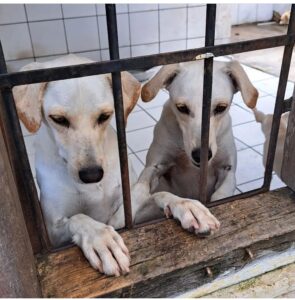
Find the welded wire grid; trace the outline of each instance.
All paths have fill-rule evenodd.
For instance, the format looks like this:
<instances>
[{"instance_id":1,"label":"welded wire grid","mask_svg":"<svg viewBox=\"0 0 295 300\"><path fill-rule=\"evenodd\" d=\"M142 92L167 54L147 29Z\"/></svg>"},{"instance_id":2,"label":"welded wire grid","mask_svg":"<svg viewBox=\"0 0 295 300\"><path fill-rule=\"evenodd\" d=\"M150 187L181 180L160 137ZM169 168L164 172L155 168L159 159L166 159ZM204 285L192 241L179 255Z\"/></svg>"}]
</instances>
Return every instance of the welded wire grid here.
<instances>
[{"instance_id":1,"label":"welded wire grid","mask_svg":"<svg viewBox=\"0 0 295 300\"><path fill-rule=\"evenodd\" d=\"M204 81L202 127L201 172L201 199L209 207L261 193L269 190L281 114L288 107L284 98L290 65L295 35L295 5L291 9L291 15L287 34L279 36L226 44L214 46L216 4L207 4L205 47L194 49L123 59L119 59L119 53L116 17L116 6L112 4L107 4L106 9L110 56L112 60L78 65L13 73L7 74L3 51L0 51L0 81L1 97L0 106L2 126L7 142L11 161L19 188L24 194L22 205L35 254L48 246L48 241L40 207L24 144L11 90L13 86L34 83L53 81L107 73L112 73L119 152L125 215L125 223L127 228L132 228L132 217L126 139L124 119L121 80L120 72L135 69L150 68L156 66L195 60L196 56L203 54L208 54L204 64ZM262 187L251 191L212 202L207 197L207 186L208 150L210 111L212 84L213 55L215 57L244 52L275 47L285 46L280 75L272 126L269 148L263 183Z\"/></svg>"}]
</instances>

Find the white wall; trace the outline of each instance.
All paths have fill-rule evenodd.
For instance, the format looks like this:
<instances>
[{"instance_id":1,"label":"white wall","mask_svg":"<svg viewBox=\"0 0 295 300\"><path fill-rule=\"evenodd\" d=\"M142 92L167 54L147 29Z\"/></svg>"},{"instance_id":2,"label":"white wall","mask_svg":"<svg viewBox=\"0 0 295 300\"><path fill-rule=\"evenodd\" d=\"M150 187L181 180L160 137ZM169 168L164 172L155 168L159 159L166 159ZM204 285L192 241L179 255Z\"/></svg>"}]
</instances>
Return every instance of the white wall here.
<instances>
[{"instance_id":1,"label":"white wall","mask_svg":"<svg viewBox=\"0 0 295 300\"><path fill-rule=\"evenodd\" d=\"M79 53L92 59L100 61L109 59L105 11L104 4L0 4L0 37L4 50L5 57L10 71L16 71L22 66L33 61L43 61L69 53ZM117 13L120 53L122 58L186 49L196 47L200 47L204 45L206 7L205 4L184 4L117 4ZM217 42L226 41L230 35L230 5L217 5L217 23L216 32Z\"/></svg>"},{"instance_id":2,"label":"white wall","mask_svg":"<svg viewBox=\"0 0 295 300\"><path fill-rule=\"evenodd\" d=\"M291 4L231 4L231 9L232 25L236 25L241 24L257 22L270 21L272 18L274 10L281 14L290 9Z\"/></svg>"}]
</instances>

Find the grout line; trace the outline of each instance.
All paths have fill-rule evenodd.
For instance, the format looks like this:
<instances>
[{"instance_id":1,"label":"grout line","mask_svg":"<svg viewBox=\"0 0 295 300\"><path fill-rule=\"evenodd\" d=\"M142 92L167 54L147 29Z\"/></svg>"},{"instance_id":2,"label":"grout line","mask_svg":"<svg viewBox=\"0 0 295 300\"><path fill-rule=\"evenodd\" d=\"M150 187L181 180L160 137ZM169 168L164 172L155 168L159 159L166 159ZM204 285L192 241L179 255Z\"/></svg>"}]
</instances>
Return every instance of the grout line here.
<instances>
[{"instance_id":1,"label":"grout line","mask_svg":"<svg viewBox=\"0 0 295 300\"><path fill-rule=\"evenodd\" d=\"M66 28L65 23L63 8L63 4L60 4L61 11L62 17L63 26L64 30L65 40L67 52L68 54L70 53L69 50L68 41Z\"/></svg>"},{"instance_id":2,"label":"grout line","mask_svg":"<svg viewBox=\"0 0 295 300\"><path fill-rule=\"evenodd\" d=\"M99 52L99 56L101 62L102 61L101 46L101 40L99 26L98 16L97 9L97 5L95 5L96 17L97 30L98 34L99 48L100 48Z\"/></svg>"},{"instance_id":3,"label":"grout line","mask_svg":"<svg viewBox=\"0 0 295 300\"><path fill-rule=\"evenodd\" d=\"M32 50L33 57L30 57L34 59L34 61L36 61L36 57L33 43L32 36L29 24L28 16L26 6L26 4L24 4L24 8L26 20L26 22L29 34L30 41Z\"/></svg>"},{"instance_id":4,"label":"grout line","mask_svg":"<svg viewBox=\"0 0 295 300\"><path fill-rule=\"evenodd\" d=\"M129 54L131 58L133 54L132 51L131 35L131 31L130 20L129 5L130 4L126 4L127 6L128 21L128 25L129 39L129 45L130 49Z\"/></svg>"},{"instance_id":5,"label":"grout line","mask_svg":"<svg viewBox=\"0 0 295 300\"><path fill-rule=\"evenodd\" d=\"M154 125L156 124L152 125L140 128L129 130L125 132L127 133L131 133L142 130L150 128L156 126Z\"/></svg>"},{"instance_id":6,"label":"grout line","mask_svg":"<svg viewBox=\"0 0 295 300\"><path fill-rule=\"evenodd\" d=\"M135 152L132 154L139 160L141 164L145 167L145 164Z\"/></svg>"},{"instance_id":7,"label":"grout line","mask_svg":"<svg viewBox=\"0 0 295 300\"><path fill-rule=\"evenodd\" d=\"M161 19L160 13L159 4L157 5L158 11L158 53L161 53L160 46L161 37L160 26L160 17Z\"/></svg>"},{"instance_id":8,"label":"grout line","mask_svg":"<svg viewBox=\"0 0 295 300\"><path fill-rule=\"evenodd\" d=\"M236 186L239 186L243 185L254 182L258 180L264 179L264 175L263 177L261 177L254 179L244 182L241 183Z\"/></svg>"},{"instance_id":9,"label":"grout line","mask_svg":"<svg viewBox=\"0 0 295 300\"><path fill-rule=\"evenodd\" d=\"M188 4L186 4L186 40L185 38L186 44L186 51L188 48Z\"/></svg>"}]
</instances>

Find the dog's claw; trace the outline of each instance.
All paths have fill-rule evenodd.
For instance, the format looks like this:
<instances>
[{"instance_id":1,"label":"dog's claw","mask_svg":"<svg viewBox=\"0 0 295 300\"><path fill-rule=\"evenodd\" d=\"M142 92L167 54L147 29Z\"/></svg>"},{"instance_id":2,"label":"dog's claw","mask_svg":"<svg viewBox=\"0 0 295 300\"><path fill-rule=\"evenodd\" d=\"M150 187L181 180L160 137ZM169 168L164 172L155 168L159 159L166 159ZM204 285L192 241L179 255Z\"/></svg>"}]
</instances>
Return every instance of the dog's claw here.
<instances>
[{"instance_id":1,"label":"dog's claw","mask_svg":"<svg viewBox=\"0 0 295 300\"><path fill-rule=\"evenodd\" d=\"M173 216L170 208L169 205L167 205L164 210L164 213L167 219L174 217Z\"/></svg>"}]
</instances>

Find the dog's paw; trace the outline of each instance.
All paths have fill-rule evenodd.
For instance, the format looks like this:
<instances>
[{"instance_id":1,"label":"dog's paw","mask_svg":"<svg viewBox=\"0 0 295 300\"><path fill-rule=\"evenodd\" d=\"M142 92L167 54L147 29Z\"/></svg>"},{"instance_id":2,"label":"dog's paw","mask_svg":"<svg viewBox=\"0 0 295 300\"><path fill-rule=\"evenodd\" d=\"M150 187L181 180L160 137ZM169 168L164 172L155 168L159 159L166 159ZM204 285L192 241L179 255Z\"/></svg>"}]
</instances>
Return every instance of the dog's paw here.
<instances>
[{"instance_id":1,"label":"dog's paw","mask_svg":"<svg viewBox=\"0 0 295 300\"><path fill-rule=\"evenodd\" d=\"M220 228L220 223L203 204L196 200L178 198L172 200L167 203L164 209L164 212L167 218L172 217L180 221L181 225L184 229L196 234L199 236L207 236L216 231Z\"/></svg>"},{"instance_id":2,"label":"dog's paw","mask_svg":"<svg viewBox=\"0 0 295 300\"><path fill-rule=\"evenodd\" d=\"M93 268L100 271L100 272L110 276L118 276L129 273L130 259L129 252L121 236L115 231L113 227L91 220L91 222L88 221L86 225L85 222L73 236L73 240L82 250L85 256Z\"/></svg>"}]
</instances>

